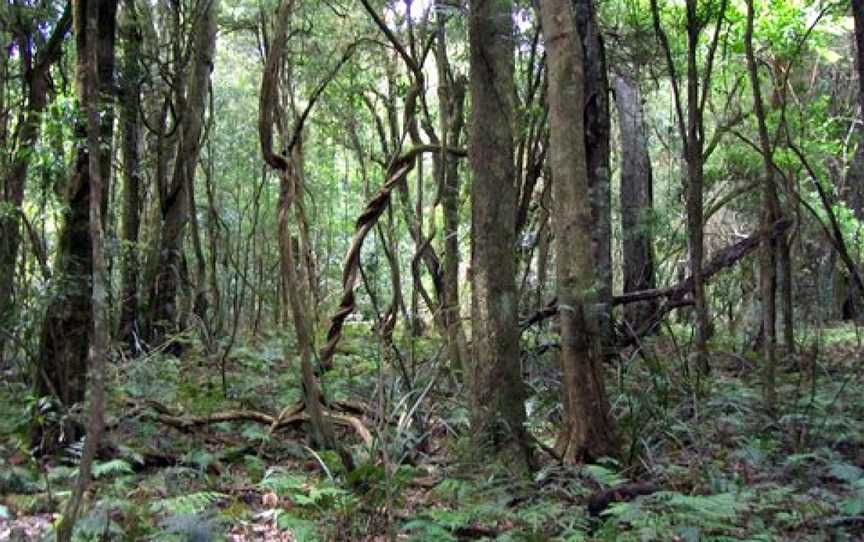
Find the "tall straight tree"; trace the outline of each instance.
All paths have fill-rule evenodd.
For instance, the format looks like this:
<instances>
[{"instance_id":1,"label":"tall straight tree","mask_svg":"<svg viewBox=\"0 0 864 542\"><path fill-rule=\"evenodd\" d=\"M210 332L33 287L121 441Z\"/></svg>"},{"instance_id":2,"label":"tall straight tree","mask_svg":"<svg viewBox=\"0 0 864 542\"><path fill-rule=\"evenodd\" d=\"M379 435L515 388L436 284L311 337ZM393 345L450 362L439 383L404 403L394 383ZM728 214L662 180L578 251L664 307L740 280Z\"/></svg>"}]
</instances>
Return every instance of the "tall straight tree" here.
<instances>
[{"instance_id":1,"label":"tall straight tree","mask_svg":"<svg viewBox=\"0 0 864 542\"><path fill-rule=\"evenodd\" d=\"M859 220L864 219L864 131L859 123L857 130L859 134L859 140L856 151L846 174L846 185L844 193L844 200ZM864 63L864 0L851 0L854 29L855 68L857 73L858 87L857 97L859 112L859 120L864 118ZM853 287L844 301L855 319L861 319L862 315L861 303L857 298L858 294ZM787 337L786 344L790 342Z\"/></svg>"},{"instance_id":2,"label":"tall straight tree","mask_svg":"<svg viewBox=\"0 0 864 542\"><path fill-rule=\"evenodd\" d=\"M477 0L472 3L469 22L470 60L470 92L473 105L470 118L469 160L473 176L472 195L472 330L474 357L470 373L473 429L480 447L499 454L517 468L526 469L529 464L524 404L524 385L521 377L517 321L518 301L515 279L515 226L517 195L515 186L513 125L514 107L513 85L514 81L513 4L511 0Z\"/></svg>"},{"instance_id":3,"label":"tall straight tree","mask_svg":"<svg viewBox=\"0 0 864 542\"><path fill-rule=\"evenodd\" d=\"M757 62L753 46L754 21L755 13L753 0L745 0L747 8L747 20L744 40L748 71L752 89L753 107L757 122L763 164L761 228L766 232L779 217L779 206L774 178L773 150L767 126L766 115L762 95ZM776 308L777 278L776 274L777 248L775 239L770 236L764 236L760 244L760 286L763 336L762 340L763 360L762 382L764 400L768 409L773 409L776 402L775 373L777 339L776 334Z\"/></svg>"},{"instance_id":4,"label":"tall straight tree","mask_svg":"<svg viewBox=\"0 0 864 542\"><path fill-rule=\"evenodd\" d=\"M561 354L564 419L556 450L567 463L574 463L616 453L615 435L601 370L603 344L600 335L600 316L595 309L598 293L592 239L593 221L589 188L583 120L584 87L583 48L578 36L572 5L566 0L542 0L540 5L548 65L548 88L553 204L553 223L556 247L556 268L559 316L561 324Z\"/></svg>"},{"instance_id":5,"label":"tall straight tree","mask_svg":"<svg viewBox=\"0 0 864 542\"><path fill-rule=\"evenodd\" d=\"M597 23L593 0L572 0L576 26L583 50L584 112L585 149L588 186L593 224L592 235L595 278L598 291L596 302L602 341L607 341L611 332L611 307L613 282L611 248L611 198L610 141L611 125L608 81L605 48Z\"/></svg>"},{"instance_id":6,"label":"tall straight tree","mask_svg":"<svg viewBox=\"0 0 864 542\"><path fill-rule=\"evenodd\" d=\"M121 235L123 243L121 254L121 278L120 311L117 337L131 348L135 348L138 312L139 239L142 183L140 145L142 128L140 86L142 75L141 61L142 49L142 35L139 25L134 0L125 0L122 7L120 32L123 36L123 57L121 78L120 123L122 130L122 142L121 151L123 167L122 172L123 190Z\"/></svg>"},{"instance_id":7,"label":"tall straight tree","mask_svg":"<svg viewBox=\"0 0 864 542\"><path fill-rule=\"evenodd\" d=\"M100 123L100 74L102 61L109 62L113 70L113 31L110 36L111 44L102 42L100 27L107 25L114 29L118 0L74 0L73 5L76 42L76 92L81 108L86 115L85 123L87 164L89 182L88 220L91 254L91 311L92 319L89 337L88 367L90 386L90 412L84 446L79 464L79 473L57 533L57 542L66 542L72 539L73 530L92 472L92 467L104 427L104 371L109 352L108 281L103 239L103 195L107 177L111 173L110 164L103 167L102 159L110 159L111 152L99 152L103 145L110 145L110 139L104 141ZM105 45L107 50L100 50Z\"/></svg>"},{"instance_id":8,"label":"tall straight tree","mask_svg":"<svg viewBox=\"0 0 864 542\"><path fill-rule=\"evenodd\" d=\"M35 395L39 397L52 396L68 409L84 400L87 375L88 349L98 337L94 337L92 296L94 263L91 230L91 175L93 171L89 164L90 146L82 144L78 147L74 165L63 196L67 208L59 231L54 267L52 293L40 333L40 347L34 373ZM87 45L77 43L81 52L94 47L98 68L99 143L98 167L100 179L108 179L111 171L111 144L113 137L113 112L116 0L88 0L99 2L97 27L86 35ZM33 444L48 452L58 444L60 435L73 441L81 435L80 427L68 426L60 432L44 431L44 427L33 423ZM77 137L83 142L87 136L87 122L82 118L75 127ZM100 191L100 204L103 209L106 204L106 191ZM80 32L76 34L76 41L85 40L85 34ZM83 94L83 83L78 82L78 92ZM77 5L74 9L86 10L86 6ZM84 103L83 96L79 96L79 102Z\"/></svg>"},{"instance_id":9,"label":"tall straight tree","mask_svg":"<svg viewBox=\"0 0 864 542\"><path fill-rule=\"evenodd\" d=\"M857 72L858 88L858 98L859 116L864 119L864 0L851 0L854 25L855 67ZM847 175L847 187L848 193L846 199L860 221L864 216L864 136L859 142L851 167ZM859 133L864 134L864 130L859 129Z\"/></svg>"},{"instance_id":10,"label":"tall straight tree","mask_svg":"<svg viewBox=\"0 0 864 542\"><path fill-rule=\"evenodd\" d=\"M652 239L649 221L653 206L653 179L650 158L648 151L638 78L622 73L613 78L617 105L621 150L620 181L620 199L623 257L623 289L625 293L656 288ZM656 300L625 305L626 324L637 330L658 309Z\"/></svg>"},{"instance_id":11,"label":"tall straight tree","mask_svg":"<svg viewBox=\"0 0 864 542\"><path fill-rule=\"evenodd\" d=\"M703 273L704 247L704 193L704 164L717 141L705 144L704 110L710 93L713 65L726 12L727 0L708 0L718 3L715 9L698 10L698 0L685 0L687 45L686 64L686 114L684 108L685 104L681 95L679 78L666 33L663 29L657 0L650 0L653 26L665 57L672 88L678 128L683 150L683 157L687 167L686 199L687 219L687 231L690 273L693 279L693 297L696 318L695 349L695 362L700 372L705 373L709 370L707 343L709 331L708 303L706 297ZM702 45L700 44L703 31L711 22L711 15L716 16L713 32L701 71L698 65ZM715 130L715 141L726 128Z\"/></svg>"}]
</instances>

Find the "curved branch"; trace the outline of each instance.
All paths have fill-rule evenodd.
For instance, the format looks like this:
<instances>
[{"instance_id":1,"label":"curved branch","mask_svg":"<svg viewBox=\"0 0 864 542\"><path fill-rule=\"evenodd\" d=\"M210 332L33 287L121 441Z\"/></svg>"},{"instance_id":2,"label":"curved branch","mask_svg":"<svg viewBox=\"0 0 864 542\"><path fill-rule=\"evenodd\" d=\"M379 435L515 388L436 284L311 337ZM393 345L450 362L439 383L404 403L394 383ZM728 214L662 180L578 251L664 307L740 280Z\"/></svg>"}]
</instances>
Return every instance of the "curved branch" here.
<instances>
[{"instance_id":1,"label":"curved branch","mask_svg":"<svg viewBox=\"0 0 864 542\"><path fill-rule=\"evenodd\" d=\"M289 166L287 158L273 150L273 136L274 114L277 98L278 73L282 63L287 36L287 28L294 0L283 0L280 5L277 14L274 32L261 83L259 103L259 134L263 159L271 167L281 172L287 171Z\"/></svg>"}]
</instances>

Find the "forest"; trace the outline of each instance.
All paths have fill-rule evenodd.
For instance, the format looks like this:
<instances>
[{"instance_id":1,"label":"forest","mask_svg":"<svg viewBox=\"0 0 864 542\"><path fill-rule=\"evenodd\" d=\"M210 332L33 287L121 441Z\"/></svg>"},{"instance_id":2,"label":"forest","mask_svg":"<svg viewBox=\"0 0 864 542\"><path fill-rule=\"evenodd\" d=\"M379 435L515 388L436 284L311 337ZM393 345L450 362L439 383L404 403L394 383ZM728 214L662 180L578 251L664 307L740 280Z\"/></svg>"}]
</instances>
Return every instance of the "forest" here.
<instances>
[{"instance_id":1,"label":"forest","mask_svg":"<svg viewBox=\"0 0 864 542\"><path fill-rule=\"evenodd\" d=\"M857 369L864 346L864 0L3 0L0 4L0 513L0 541L597 541L864 540L864 371Z\"/></svg>"}]
</instances>

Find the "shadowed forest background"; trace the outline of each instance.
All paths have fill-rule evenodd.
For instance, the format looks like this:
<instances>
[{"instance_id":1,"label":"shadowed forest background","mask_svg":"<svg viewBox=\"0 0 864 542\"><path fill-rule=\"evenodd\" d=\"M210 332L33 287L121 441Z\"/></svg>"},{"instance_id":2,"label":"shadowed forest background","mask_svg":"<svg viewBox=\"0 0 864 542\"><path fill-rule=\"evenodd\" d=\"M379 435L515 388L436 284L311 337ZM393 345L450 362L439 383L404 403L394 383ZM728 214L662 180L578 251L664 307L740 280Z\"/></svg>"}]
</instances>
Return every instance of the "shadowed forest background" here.
<instances>
[{"instance_id":1,"label":"shadowed forest background","mask_svg":"<svg viewBox=\"0 0 864 542\"><path fill-rule=\"evenodd\" d=\"M861 322L864 318L864 0L249 0L3 0L0 11L0 540L635 540L860 540L864 535L864 417Z\"/></svg>"}]
</instances>

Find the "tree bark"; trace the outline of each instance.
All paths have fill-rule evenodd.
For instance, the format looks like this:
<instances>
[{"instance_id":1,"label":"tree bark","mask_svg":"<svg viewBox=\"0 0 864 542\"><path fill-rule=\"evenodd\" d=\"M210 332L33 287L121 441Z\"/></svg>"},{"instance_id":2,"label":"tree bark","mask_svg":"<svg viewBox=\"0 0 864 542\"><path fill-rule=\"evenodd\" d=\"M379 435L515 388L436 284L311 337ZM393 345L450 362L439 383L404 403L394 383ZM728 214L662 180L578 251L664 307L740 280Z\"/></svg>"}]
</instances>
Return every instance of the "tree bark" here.
<instances>
[{"instance_id":1,"label":"tree bark","mask_svg":"<svg viewBox=\"0 0 864 542\"><path fill-rule=\"evenodd\" d=\"M309 417L313 442L318 446L335 450L339 453L347 470L353 470L353 461L349 453L338 445L332 425L326 416L321 401L321 392L312 362L313 346L306 297L299 294L289 223L292 200L298 196L296 192L297 187L291 171L292 165L286 157L275 152L273 148L273 132L274 116L277 106L279 72L281 67L287 39L287 31L294 0L283 0L278 8L273 36L262 79L259 104L259 135L264 161L280 174L280 192L278 214L278 225L280 252L280 262L300 355L304 402Z\"/></svg>"},{"instance_id":2,"label":"tree bark","mask_svg":"<svg viewBox=\"0 0 864 542\"><path fill-rule=\"evenodd\" d=\"M704 183L703 136L701 113L699 105L699 73L697 67L697 59L701 26L697 13L697 0L686 0L688 49L687 58L687 136L685 142L685 149L688 175L686 196L689 261L690 271L694 280L693 294L695 307L696 324L695 343L696 364L700 372L704 374L710 369L707 357L708 324L708 310L702 269L704 254L703 187ZM702 88L703 93L709 92L707 88Z\"/></svg>"},{"instance_id":3,"label":"tree bark","mask_svg":"<svg viewBox=\"0 0 864 542\"><path fill-rule=\"evenodd\" d=\"M139 237L140 225L142 177L140 159L140 144L142 127L140 120L141 110L140 87L142 74L141 63L141 50L142 34L138 23L134 0L125 0L120 29L125 39L123 62L123 71L121 75L122 95L120 102L120 119L122 130L123 192L121 226L121 276L120 312L117 337L133 352L138 351L137 335L139 331L137 322L138 314Z\"/></svg>"},{"instance_id":4,"label":"tree bark","mask_svg":"<svg viewBox=\"0 0 864 542\"><path fill-rule=\"evenodd\" d=\"M846 184L841 196L853 212L856 218L860 220L864 219L864 136L864 129L859 125L856 130L859 135L859 141L851 163L846 173ZM858 82L858 98L857 102L859 110L858 115L859 119L864 119L864 0L851 0L854 25L855 66ZM849 316L856 319L861 317L862 308L856 297L853 287L849 296L844 300L844 304L849 311Z\"/></svg>"},{"instance_id":5,"label":"tree bark","mask_svg":"<svg viewBox=\"0 0 864 542\"><path fill-rule=\"evenodd\" d=\"M207 0L202 5L193 46L193 53L190 67L191 75L187 90L177 89L177 109L182 118L178 131L179 135L174 169L169 183L161 197L161 237L156 278L149 292L151 341L157 343L164 341L172 333L178 329L180 315L178 296L182 279L182 251L189 214L189 191L195 177L201 143L210 77L214 61L217 17L219 0Z\"/></svg>"},{"instance_id":6,"label":"tree bark","mask_svg":"<svg viewBox=\"0 0 864 542\"><path fill-rule=\"evenodd\" d=\"M620 198L623 256L623 293L656 288L654 257L652 242L651 224L653 208L653 177L645 130L639 82L635 78L622 74L614 78L615 94L618 112L621 146L621 175ZM642 303L635 303L625 307L625 324L637 329L656 312L657 302L652 300Z\"/></svg>"},{"instance_id":7,"label":"tree bark","mask_svg":"<svg viewBox=\"0 0 864 542\"><path fill-rule=\"evenodd\" d=\"M101 160L110 160L111 152L100 151L105 146L111 147L111 130L100 126L100 105L99 92L110 89L100 87L100 82L105 82L100 73L103 69L102 62L108 62L113 73L114 34L117 0L75 0L73 4L77 49L76 83L79 102L86 112L86 132L87 172L89 184L88 218L91 258L91 314L92 318L88 359L90 372L89 379L91 384L89 420L77 478L57 532L57 541L70 542L83 497L90 481L93 463L104 428L104 378L106 359L109 354L108 280L103 241L103 208L108 177L111 171L110 163L104 164ZM106 25L111 32L105 32Z\"/></svg>"},{"instance_id":8,"label":"tree bark","mask_svg":"<svg viewBox=\"0 0 864 542\"><path fill-rule=\"evenodd\" d=\"M550 137L554 203L553 220L556 248L556 269L561 329L561 353L563 400L564 413L562 430L555 449L567 463L576 463L616 454L616 437L602 373L603 343L601 336L603 324L596 308L599 299L592 242L593 221L583 122L584 85L583 54L571 5L567 0L542 0L540 6L547 54Z\"/></svg>"},{"instance_id":9,"label":"tree bark","mask_svg":"<svg viewBox=\"0 0 864 542\"><path fill-rule=\"evenodd\" d=\"M471 113L469 159L473 175L472 212L472 332L474 355L470 375L472 430L479 448L496 454L517 470L526 471L530 465L525 427L524 388L521 375L517 324L518 302L515 278L515 218L517 197L513 159L514 71L512 0L476 0L472 4L469 20Z\"/></svg>"},{"instance_id":10,"label":"tree bark","mask_svg":"<svg viewBox=\"0 0 864 542\"><path fill-rule=\"evenodd\" d=\"M612 329L611 304L613 278L611 248L611 189L610 144L611 125L608 81L605 48L597 23L593 0L571 0L575 17L576 28L580 38L583 54L584 99L585 105L584 115L585 147L588 187L593 224L591 231L596 286L598 290L596 301L600 340L606 343L610 342Z\"/></svg>"},{"instance_id":11,"label":"tree bark","mask_svg":"<svg viewBox=\"0 0 864 542\"><path fill-rule=\"evenodd\" d=\"M448 346L452 367L457 372L462 373L468 357L467 340L462 326L459 290L459 272L460 256L458 232L459 224L460 190L460 181L458 160L449 157L446 148L459 143L464 127L464 106L466 86L466 80L461 74L455 78L451 72L446 43L445 25L443 19L439 24L436 53L439 80L438 93L441 120L440 125L442 151L439 155L440 173L443 177L442 201L444 225L443 290L444 304L444 321L447 328Z\"/></svg>"}]
</instances>

